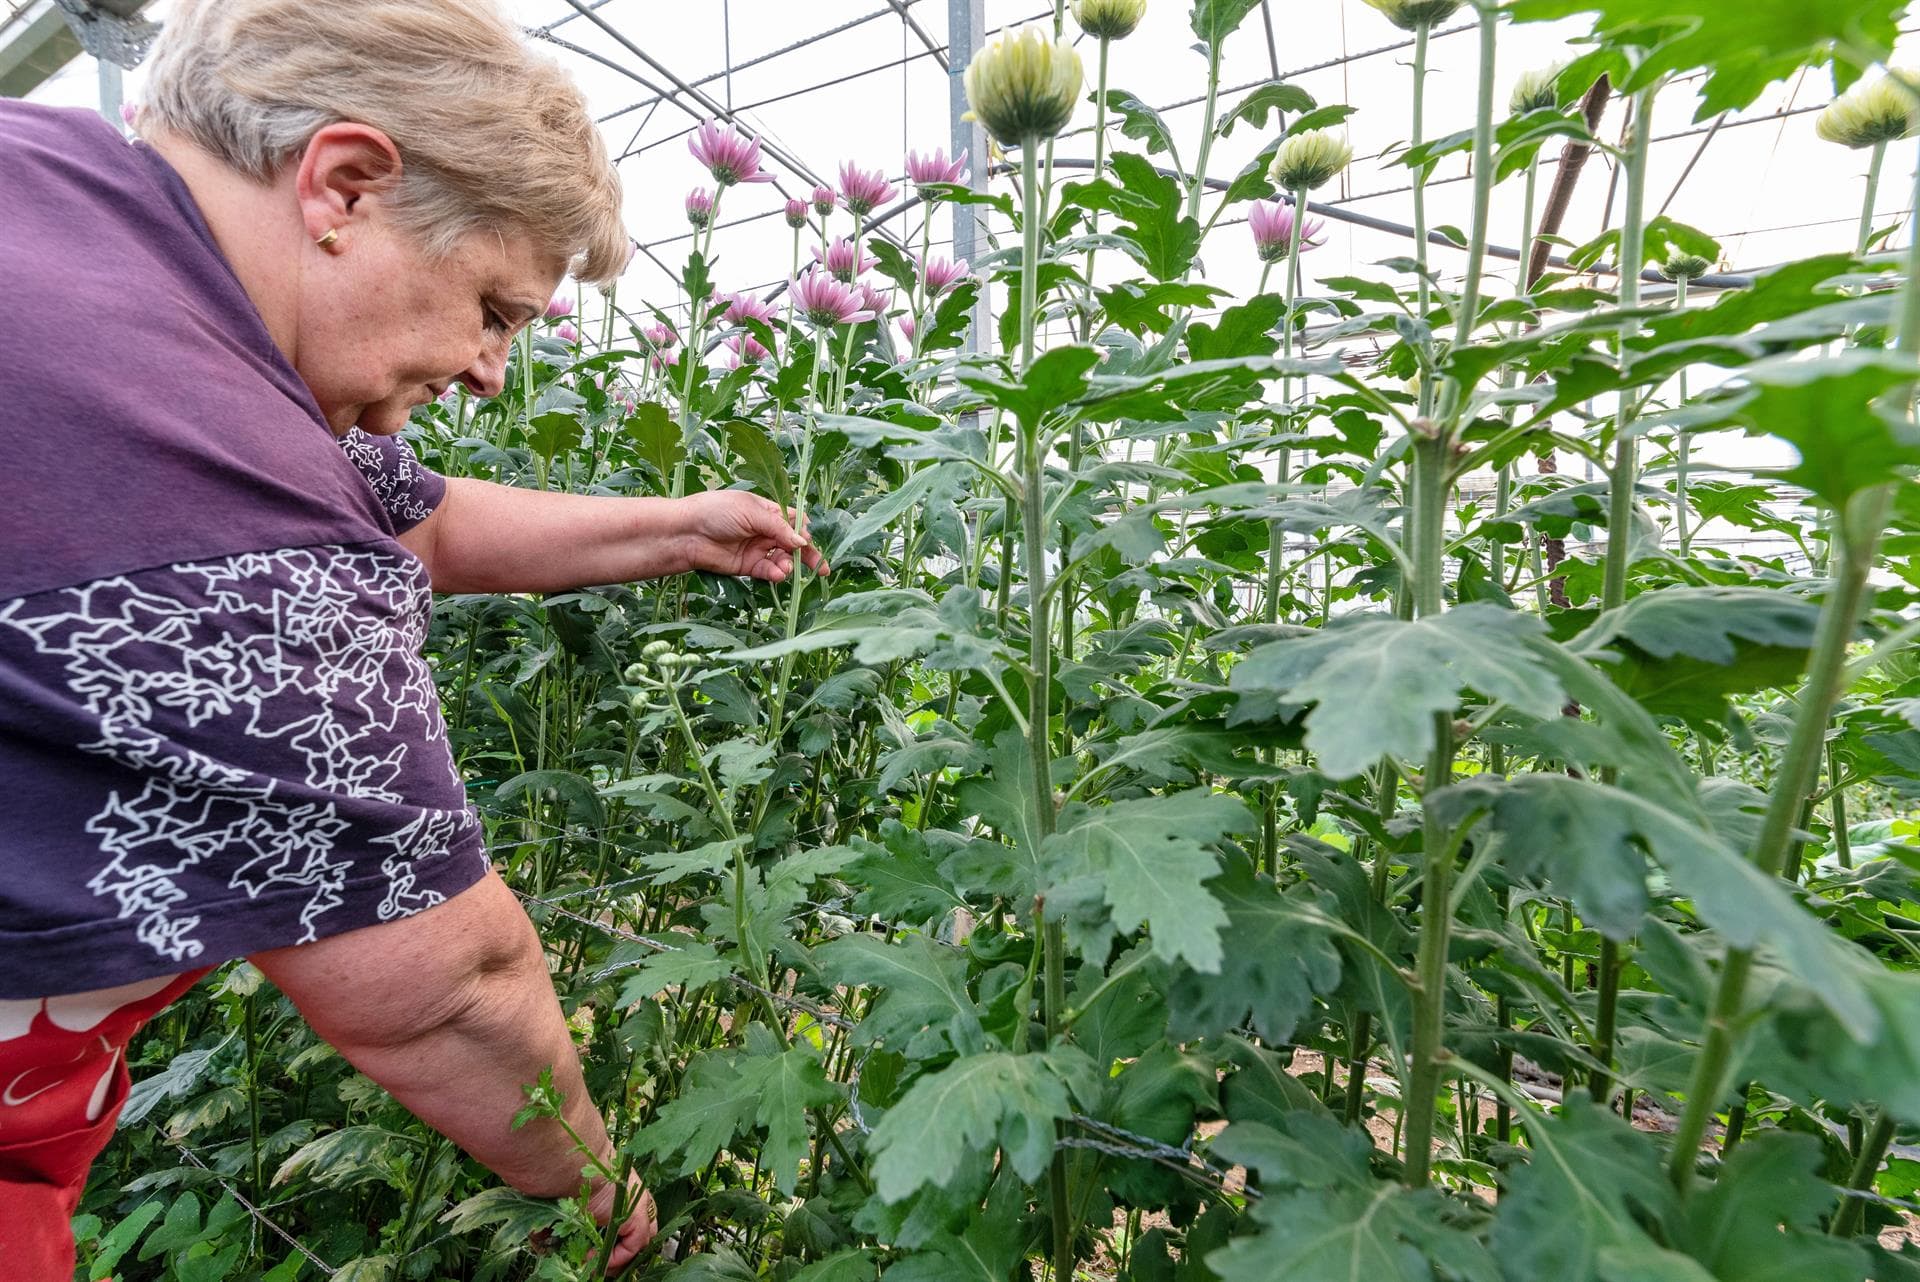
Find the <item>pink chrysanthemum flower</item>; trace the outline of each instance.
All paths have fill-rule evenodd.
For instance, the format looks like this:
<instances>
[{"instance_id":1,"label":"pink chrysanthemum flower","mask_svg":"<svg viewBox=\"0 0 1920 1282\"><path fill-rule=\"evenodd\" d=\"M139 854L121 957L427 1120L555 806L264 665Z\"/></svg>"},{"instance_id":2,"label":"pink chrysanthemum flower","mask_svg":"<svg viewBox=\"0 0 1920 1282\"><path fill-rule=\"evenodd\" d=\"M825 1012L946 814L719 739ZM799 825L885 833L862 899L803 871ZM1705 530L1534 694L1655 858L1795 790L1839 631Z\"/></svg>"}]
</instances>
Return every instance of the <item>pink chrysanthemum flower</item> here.
<instances>
[{"instance_id":1,"label":"pink chrysanthemum flower","mask_svg":"<svg viewBox=\"0 0 1920 1282\"><path fill-rule=\"evenodd\" d=\"M969 153L964 149L956 159L948 161L943 149L937 148L925 157L910 149L906 156L906 170L908 178L925 198L936 199L934 194L925 190L930 184L952 184L965 182Z\"/></svg>"},{"instance_id":2,"label":"pink chrysanthemum flower","mask_svg":"<svg viewBox=\"0 0 1920 1282\"><path fill-rule=\"evenodd\" d=\"M703 188L695 188L686 196L685 209L687 218L690 224L696 228L704 228L711 222L713 211L713 196Z\"/></svg>"},{"instance_id":3,"label":"pink chrysanthemum flower","mask_svg":"<svg viewBox=\"0 0 1920 1282\"><path fill-rule=\"evenodd\" d=\"M807 202L797 198L791 198L786 202L784 214L785 220L789 227L796 230L805 227L808 221L809 210Z\"/></svg>"},{"instance_id":4,"label":"pink chrysanthemum flower","mask_svg":"<svg viewBox=\"0 0 1920 1282\"><path fill-rule=\"evenodd\" d=\"M811 251L818 264L822 266L837 280L849 283L872 268L876 262L875 258L862 254L857 256L854 244L842 236L833 240L824 252L816 245Z\"/></svg>"},{"instance_id":5,"label":"pink chrysanthemum flower","mask_svg":"<svg viewBox=\"0 0 1920 1282\"><path fill-rule=\"evenodd\" d=\"M119 109L120 116L124 124L130 129L134 128L137 124L139 109L136 104L129 102L122 102Z\"/></svg>"},{"instance_id":6,"label":"pink chrysanthemum flower","mask_svg":"<svg viewBox=\"0 0 1920 1282\"><path fill-rule=\"evenodd\" d=\"M939 297L968 274L968 261L949 262L946 258L936 256L920 260L921 279L927 290L929 297Z\"/></svg>"},{"instance_id":7,"label":"pink chrysanthemum flower","mask_svg":"<svg viewBox=\"0 0 1920 1282\"><path fill-rule=\"evenodd\" d=\"M839 169L841 194L848 209L857 216L863 217L895 198L897 191L879 171L863 171L850 162L843 162Z\"/></svg>"},{"instance_id":8,"label":"pink chrysanthemum flower","mask_svg":"<svg viewBox=\"0 0 1920 1282\"><path fill-rule=\"evenodd\" d=\"M715 121L709 120L702 123L688 141L688 148L693 157L707 168L717 184L722 187L739 183L771 182L774 176L760 167L760 143L758 139L750 139Z\"/></svg>"},{"instance_id":9,"label":"pink chrysanthemum flower","mask_svg":"<svg viewBox=\"0 0 1920 1282\"><path fill-rule=\"evenodd\" d=\"M860 292L862 309L871 313L876 317L884 316L892 307L892 294L884 293L867 282L862 281L857 286Z\"/></svg>"},{"instance_id":10,"label":"pink chrysanthemum flower","mask_svg":"<svg viewBox=\"0 0 1920 1282\"><path fill-rule=\"evenodd\" d=\"M897 322L904 336L911 342L916 337L917 326L913 317L909 314L904 314L899 317Z\"/></svg>"},{"instance_id":11,"label":"pink chrysanthemum flower","mask_svg":"<svg viewBox=\"0 0 1920 1282\"><path fill-rule=\"evenodd\" d=\"M642 337L651 349L659 351L673 347L678 341L677 334L667 325L657 323L642 330Z\"/></svg>"},{"instance_id":12,"label":"pink chrysanthemum flower","mask_svg":"<svg viewBox=\"0 0 1920 1282\"><path fill-rule=\"evenodd\" d=\"M656 371L677 367L680 363L681 357L681 350L676 347L655 352L650 358L651 367Z\"/></svg>"},{"instance_id":13,"label":"pink chrysanthemum flower","mask_svg":"<svg viewBox=\"0 0 1920 1282\"><path fill-rule=\"evenodd\" d=\"M556 332L557 338L570 343L579 341L579 332L572 323L564 322L557 327Z\"/></svg>"},{"instance_id":14,"label":"pink chrysanthemum flower","mask_svg":"<svg viewBox=\"0 0 1920 1282\"><path fill-rule=\"evenodd\" d=\"M547 305L544 314L547 319L558 319L569 315L573 312L574 302L570 296L563 294L555 294Z\"/></svg>"},{"instance_id":15,"label":"pink chrysanthemum flower","mask_svg":"<svg viewBox=\"0 0 1920 1282\"><path fill-rule=\"evenodd\" d=\"M758 363L770 358L771 354L765 346L750 335L736 334L727 338L724 344L730 353L728 361L729 368L738 368L745 362Z\"/></svg>"},{"instance_id":16,"label":"pink chrysanthemum flower","mask_svg":"<svg viewBox=\"0 0 1920 1282\"><path fill-rule=\"evenodd\" d=\"M723 323L738 324L749 319L771 324L774 309L773 304L750 294L731 293L723 296L726 306L722 319Z\"/></svg>"},{"instance_id":17,"label":"pink chrysanthemum flower","mask_svg":"<svg viewBox=\"0 0 1920 1282\"><path fill-rule=\"evenodd\" d=\"M838 197L831 187L823 185L816 185L809 196L815 213L824 218L832 214L838 205Z\"/></svg>"},{"instance_id":18,"label":"pink chrysanthemum flower","mask_svg":"<svg viewBox=\"0 0 1920 1282\"><path fill-rule=\"evenodd\" d=\"M1262 262L1271 263L1285 258L1289 252L1294 229L1295 214L1291 204L1256 200L1250 210L1249 223L1258 256ZM1316 239L1324 226L1323 221L1308 219L1301 229L1302 250L1316 247L1323 242Z\"/></svg>"},{"instance_id":19,"label":"pink chrysanthemum flower","mask_svg":"<svg viewBox=\"0 0 1920 1282\"><path fill-rule=\"evenodd\" d=\"M874 319L874 311L863 309L860 293L850 284L836 280L830 274L816 267L790 283L790 293L794 312L817 328L829 328L845 323L859 322Z\"/></svg>"}]
</instances>

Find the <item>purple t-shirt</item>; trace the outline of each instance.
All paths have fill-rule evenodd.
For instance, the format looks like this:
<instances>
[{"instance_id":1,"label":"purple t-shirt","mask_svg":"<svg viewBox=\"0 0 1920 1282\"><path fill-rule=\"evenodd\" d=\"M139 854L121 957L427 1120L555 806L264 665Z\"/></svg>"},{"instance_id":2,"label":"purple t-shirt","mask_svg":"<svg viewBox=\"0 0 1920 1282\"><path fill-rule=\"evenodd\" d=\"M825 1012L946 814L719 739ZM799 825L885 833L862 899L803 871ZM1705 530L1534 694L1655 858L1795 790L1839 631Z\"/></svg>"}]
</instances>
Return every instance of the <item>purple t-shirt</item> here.
<instances>
[{"instance_id":1,"label":"purple t-shirt","mask_svg":"<svg viewBox=\"0 0 1920 1282\"><path fill-rule=\"evenodd\" d=\"M183 182L155 151L126 141L94 114L0 101L0 417L7 457L0 469L0 980L0 998L30 998L122 984L393 919L437 904L484 875L480 833L452 759L432 677L420 654L432 603L425 567L394 538L431 514L445 487L398 439L333 434L222 256Z\"/></svg>"}]
</instances>

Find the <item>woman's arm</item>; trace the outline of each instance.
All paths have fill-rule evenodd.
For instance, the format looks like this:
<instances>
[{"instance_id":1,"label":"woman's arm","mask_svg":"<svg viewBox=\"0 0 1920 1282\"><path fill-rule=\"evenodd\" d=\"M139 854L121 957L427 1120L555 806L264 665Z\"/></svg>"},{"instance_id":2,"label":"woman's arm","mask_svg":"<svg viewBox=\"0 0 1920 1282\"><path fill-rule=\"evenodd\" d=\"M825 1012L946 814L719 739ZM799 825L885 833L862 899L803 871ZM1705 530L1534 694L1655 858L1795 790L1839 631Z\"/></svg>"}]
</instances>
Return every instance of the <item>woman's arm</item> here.
<instances>
[{"instance_id":1,"label":"woman's arm","mask_svg":"<svg viewBox=\"0 0 1920 1282\"><path fill-rule=\"evenodd\" d=\"M585 496L520 489L468 478L448 478L445 496L433 514L399 539L426 564L437 592L538 592L645 579L696 570L782 581L790 572L796 551L807 565L824 573L817 553L771 500L739 490L709 491L680 499Z\"/></svg>"},{"instance_id":2,"label":"woman's arm","mask_svg":"<svg viewBox=\"0 0 1920 1282\"><path fill-rule=\"evenodd\" d=\"M612 1148L603 1120L587 1094L579 1063L532 924L505 883L491 875L433 909L396 921L349 931L316 942L257 954L250 959L288 995L320 1036L409 1109L520 1191L539 1197L578 1193L585 1161L564 1128L552 1120L535 1120L515 1131L511 1121L526 1101L521 1089L550 1067L568 1124L597 1155L608 1158ZM628 1221L611 1264L619 1267L653 1235L650 1199ZM603 1217L612 1205L608 1189L596 1188L595 1208Z\"/></svg>"}]
</instances>

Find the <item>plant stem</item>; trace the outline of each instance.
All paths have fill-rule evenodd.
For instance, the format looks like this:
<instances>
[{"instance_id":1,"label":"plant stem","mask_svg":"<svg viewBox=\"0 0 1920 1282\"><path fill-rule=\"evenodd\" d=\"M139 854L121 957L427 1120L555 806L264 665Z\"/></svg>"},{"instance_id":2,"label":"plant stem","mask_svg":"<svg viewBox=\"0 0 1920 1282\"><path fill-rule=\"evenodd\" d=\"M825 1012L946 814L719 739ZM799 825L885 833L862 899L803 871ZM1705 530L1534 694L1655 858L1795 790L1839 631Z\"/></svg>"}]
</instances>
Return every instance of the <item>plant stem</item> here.
<instances>
[{"instance_id":1,"label":"plant stem","mask_svg":"<svg viewBox=\"0 0 1920 1282\"><path fill-rule=\"evenodd\" d=\"M1414 255L1417 273L1418 314L1424 320L1431 308L1431 291L1427 272L1428 252L1425 197L1427 170L1422 166L1414 169L1411 178L1414 231ZM1424 108L1424 85L1427 63L1430 23L1421 20L1416 27L1412 69L1413 77L1410 148L1419 146L1423 140ZM1423 387L1431 380L1423 379Z\"/></svg>"},{"instance_id":2,"label":"plant stem","mask_svg":"<svg viewBox=\"0 0 1920 1282\"><path fill-rule=\"evenodd\" d=\"M1614 459L1609 474L1609 518L1601 603L1602 612L1620 608L1625 602L1631 547L1634 492L1638 481L1636 441L1631 432L1632 404L1623 393L1616 408L1614 431ZM1637 307L1643 252L1643 216L1652 104L1658 84L1640 90L1632 104L1633 133L1626 159L1627 187L1619 254L1619 305L1623 311ZM1593 1053L1600 1066L1589 1081L1590 1097L1604 1103L1611 1090L1610 1066L1616 1026L1620 971L1623 961L1619 941L1603 936L1597 965L1599 990ZM1619 359L1625 365L1632 326L1626 322L1619 333ZM1612 783L1613 770L1604 772L1604 782Z\"/></svg>"},{"instance_id":3,"label":"plant stem","mask_svg":"<svg viewBox=\"0 0 1920 1282\"><path fill-rule=\"evenodd\" d=\"M1208 76L1201 135L1188 200L1187 216L1197 221L1202 196L1205 190L1205 180L1214 132L1221 67L1221 48L1216 45L1208 49Z\"/></svg>"},{"instance_id":4,"label":"plant stem","mask_svg":"<svg viewBox=\"0 0 1920 1282\"><path fill-rule=\"evenodd\" d=\"M1878 187L1887 143L1883 140L1874 144L1871 149L1861 214L1856 240L1856 256L1866 254L1872 235L1874 214Z\"/></svg>"},{"instance_id":5,"label":"plant stem","mask_svg":"<svg viewBox=\"0 0 1920 1282\"><path fill-rule=\"evenodd\" d=\"M1688 555L1692 535L1688 494L1691 448L1690 433L1684 427L1676 433L1676 456L1675 518L1679 555L1684 558ZM1675 277L1675 308L1679 313L1686 310L1690 278L1682 274ZM1688 398L1687 372L1684 365L1678 374L1678 398L1683 406Z\"/></svg>"},{"instance_id":6,"label":"plant stem","mask_svg":"<svg viewBox=\"0 0 1920 1282\"><path fill-rule=\"evenodd\" d=\"M1833 744L1829 744L1826 750L1830 813L1834 849L1839 866L1845 869L1853 868L1845 790L1841 783L1842 769Z\"/></svg>"},{"instance_id":7,"label":"plant stem","mask_svg":"<svg viewBox=\"0 0 1920 1282\"><path fill-rule=\"evenodd\" d=\"M1052 787L1049 726L1051 661L1045 553L1046 535L1043 438L1040 421L1019 423L1023 538L1029 609L1028 658L1030 667L1027 736L1031 760L1030 799L1038 840L1052 834L1057 819ZM1037 273L1042 231L1035 161L1039 138L1027 137L1021 143L1022 221L1020 374L1024 374L1033 364ZM1063 1034L1065 1009L1064 936L1062 925L1036 910L1041 925L1044 978L1044 1016L1050 1040ZM1064 1280L1073 1278L1073 1226L1070 1220L1065 1152L1054 1152L1049 1177L1054 1277Z\"/></svg>"},{"instance_id":8,"label":"plant stem","mask_svg":"<svg viewBox=\"0 0 1920 1282\"><path fill-rule=\"evenodd\" d=\"M1883 1109L1876 1115L1872 1128L1861 1145L1846 1186L1850 1192L1861 1193L1869 1190L1894 1135L1895 1124L1891 1113ZM1830 1224L1829 1233L1835 1237L1851 1237L1858 1231L1865 1209L1865 1198L1849 1196L1844 1198Z\"/></svg>"}]
</instances>

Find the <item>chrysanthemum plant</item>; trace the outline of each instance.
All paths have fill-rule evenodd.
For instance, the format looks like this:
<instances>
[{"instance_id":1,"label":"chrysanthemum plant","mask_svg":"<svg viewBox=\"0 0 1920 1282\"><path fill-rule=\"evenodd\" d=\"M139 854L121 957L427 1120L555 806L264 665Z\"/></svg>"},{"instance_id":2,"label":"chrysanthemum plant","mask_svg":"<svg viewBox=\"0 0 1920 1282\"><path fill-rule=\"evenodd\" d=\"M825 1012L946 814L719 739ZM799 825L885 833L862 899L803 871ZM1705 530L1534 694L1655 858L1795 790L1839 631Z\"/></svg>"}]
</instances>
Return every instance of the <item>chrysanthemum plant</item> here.
<instances>
[{"instance_id":1,"label":"chrysanthemum plant","mask_svg":"<svg viewBox=\"0 0 1920 1282\"><path fill-rule=\"evenodd\" d=\"M909 200L977 203L997 244L962 266L932 253L931 212L885 223L888 177L848 164L836 190L783 174L794 278L769 309L727 294L717 207L705 209L676 301L617 309L633 339L530 337L503 397L423 411L419 447L442 470L588 491L655 495L748 486L803 514L833 573L769 585L697 577L527 601L447 601L432 641L452 733L505 873L538 920L623 1156L652 1186L680 1260L640 1264L642 1277L1451 1282L1915 1278L1920 1262L1877 1234L1908 1212L1920 1094L1915 797L1920 797L1919 525L1914 256L1874 188L1910 162L1916 88L1886 67L1899 6L1561 0L1353 5L1354 39L1411 40L1416 116L1371 131L1408 144L1354 158L1342 106L1278 81L1228 95L1220 67L1254 0L1193 4L1201 130L1190 136L1121 87L1144 5L1080 0L1053 25L1002 36L966 71L972 107L1013 168L975 193L944 154L908 160ZM1714 240L1663 215L1646 176L1658 120L1741 110L1806 67L1844 93L1819 128L1869 173L1858 239L1751 278L1728 274ZM451 1276L481 1269L495 1225L534 1226L542 1213L438 1159L335 1168L373 1106L346 1104L284 1168L288 1214L371 1216L391 1253ZM1408 220L1428 234L1397 260L1332 274L1337 211L1317 206L1353 166L1412 178ZM1610 226L1571 250L1535 187L1547 145L1598 148L1621 174ZM255 1154L288 1104L251 1072L256 1114L182 1101L180 1134ZM1503 23L1595 14L1575 62L1542 70L1499 58ZM760 168L746 136L719 128L695 137L716 206ZM1443 102L1424 93L1428 37L1466 23L1476 74ZM1424 185L1444 167L1471 191L1466 227L1426 228ZM169 1029L168 1050L218 1047L238 1008L228 999ZM538 1273L589 1275L587 1221L573 1213ZM1259 263L1250 280L1202 270L1246 217ZM1094 169L1069 169L1049 144L1091 120ZM1604 72L1615 105L1594 132L1577 106ZM442 1197L452 1235L425 1231Z\"/></svg>"}]
</instances>

